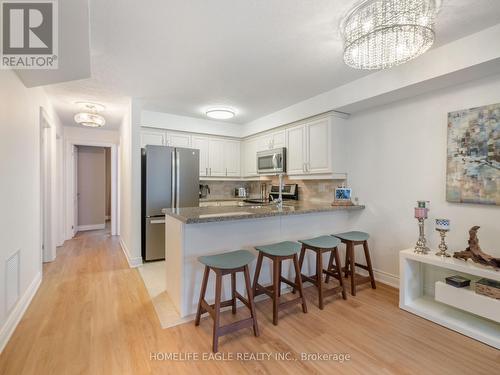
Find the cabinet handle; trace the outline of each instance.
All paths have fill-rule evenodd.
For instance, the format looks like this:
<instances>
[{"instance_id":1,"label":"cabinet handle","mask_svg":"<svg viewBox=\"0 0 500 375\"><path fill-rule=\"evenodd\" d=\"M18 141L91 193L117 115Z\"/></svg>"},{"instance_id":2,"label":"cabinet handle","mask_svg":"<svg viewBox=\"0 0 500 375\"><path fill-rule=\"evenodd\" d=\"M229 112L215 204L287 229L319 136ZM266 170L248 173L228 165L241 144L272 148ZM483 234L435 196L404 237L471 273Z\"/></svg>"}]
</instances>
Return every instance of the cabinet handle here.
<instances>
[{"instance_id":1,"label":"cabinet handle","mask_svg":"<svg viewBox=\"0 0 500 375\"><path fill-rule=\"evenodd\" d=\"M204 175L208 176L208 166L206 169L206 174Z\"/></svg>"}]
</instances>

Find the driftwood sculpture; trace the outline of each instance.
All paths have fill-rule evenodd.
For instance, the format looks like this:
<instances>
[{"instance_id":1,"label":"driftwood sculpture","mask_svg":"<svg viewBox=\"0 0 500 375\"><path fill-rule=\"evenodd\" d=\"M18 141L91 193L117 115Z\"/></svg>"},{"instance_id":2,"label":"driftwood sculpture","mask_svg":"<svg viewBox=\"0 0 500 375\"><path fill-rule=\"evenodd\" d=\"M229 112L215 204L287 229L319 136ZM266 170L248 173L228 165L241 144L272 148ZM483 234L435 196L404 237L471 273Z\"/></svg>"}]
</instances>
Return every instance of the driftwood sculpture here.
<instances>
[{"instance_id":1,"label":"driftwood sculpture","mask_svg":"<svg viewBox=\"0 0 500 375\"><path fill-rule=\"evenodd\" d=\"M469 246L464 251L454 252L454 258L462 259L466 261L471 258L474 262L493 267L496 269L500 269L500 258L495 258L489 255L482 251L479 245L479 241L477 236L477 232L480 227L478 226L473 226L469 231L469 238L468 242Z\"/></svg>"}]
</instances>

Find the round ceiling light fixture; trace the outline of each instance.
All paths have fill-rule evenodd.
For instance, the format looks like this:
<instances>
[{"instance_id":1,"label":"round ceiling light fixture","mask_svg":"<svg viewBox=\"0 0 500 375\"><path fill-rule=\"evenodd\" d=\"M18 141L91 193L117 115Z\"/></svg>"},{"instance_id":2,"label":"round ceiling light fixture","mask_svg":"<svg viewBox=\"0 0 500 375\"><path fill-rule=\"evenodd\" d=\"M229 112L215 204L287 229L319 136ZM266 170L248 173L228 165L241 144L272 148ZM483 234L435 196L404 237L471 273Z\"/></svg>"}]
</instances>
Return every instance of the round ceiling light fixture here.
<instances>
[{"instance_id":1,"label":"round ceiling light fixture","mask_svg":"<svg viewBox=\"0 0 500 375\"><path fill-rule=\"evenodd\" d=\"M103 105L95 103L85 102L77 102L76 104L80 106L84 112L77 113L74 117L75 122L79 124L84 126L98 128L104 126L106 122L105 118L97 112L104 110L105 108Z\"/></svg>"},{"instance_id":2,"label":"round ceiling light fixture","mask_svg":"<svg viewBox=\"0 0 500 375\"><path fill-rule=\"evenodd\" d=\"M433 28L435 19L441 4L441 0L365 0L352 10L343 20L341 26L341 31L344 42L344 61L348 66L358 69L386 69L404 63L426 52L434 44L435 34Z\"/></svg>"},{"instance_id":3,"label":"round ceiling light fixture","mask_svg":"<svg viewBox=\"0 0 500 375\"><path fill-rule=\"evenodd\" d=\"M221 120L226 120L235 117L236 113L234 109L226 107L212 107L210 108L205 111L207 117L214 119Z\"/></svg>"}]
</instances>

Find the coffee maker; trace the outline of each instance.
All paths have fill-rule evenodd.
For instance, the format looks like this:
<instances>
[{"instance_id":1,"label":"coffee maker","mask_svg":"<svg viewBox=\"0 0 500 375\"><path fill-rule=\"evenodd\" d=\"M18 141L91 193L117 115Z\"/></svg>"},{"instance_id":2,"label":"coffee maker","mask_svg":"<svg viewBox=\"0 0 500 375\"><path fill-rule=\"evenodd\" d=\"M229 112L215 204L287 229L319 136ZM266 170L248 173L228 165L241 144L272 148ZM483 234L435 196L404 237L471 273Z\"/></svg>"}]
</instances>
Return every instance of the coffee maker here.
<instances>
[{"instance_id":1,"label":"coffee maker","mask_svg":"<svg viewBox=\"0 0 500 375\"><path fill-rule=\"evenodd\" d=\"M199 198L206 198L209 193L210 195L210 188L208 184L200 184L199 187Z\"/></svg>"}]
</instances>

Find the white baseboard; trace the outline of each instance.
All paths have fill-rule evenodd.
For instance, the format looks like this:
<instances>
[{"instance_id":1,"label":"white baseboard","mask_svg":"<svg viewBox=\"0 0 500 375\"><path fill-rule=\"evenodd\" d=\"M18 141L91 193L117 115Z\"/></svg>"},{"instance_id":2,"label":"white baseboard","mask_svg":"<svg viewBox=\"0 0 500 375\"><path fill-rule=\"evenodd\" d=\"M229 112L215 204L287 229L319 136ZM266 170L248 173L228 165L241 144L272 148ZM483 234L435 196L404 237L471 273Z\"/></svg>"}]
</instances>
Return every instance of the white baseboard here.
<instances>
[{"instance_id":1,"label":"white baseboard","mask_svg":"<svg viewBox=\"0 0 500 375\"><path fill-rule=\"evenodd\" d=\"M119 242L123 252L124 253L130 268L135 268L143 264L142 259L142 257L139 257L131 258L129 254L130 254L128 249L121 237L120 236Z\"/></svg>"},{"instance_id":2,"label":"white baseboard","mask_svg":"<svg viewBox=\"0 0 500 375\"><path fill-rule=\"evenodd\" d=\"M399 289L399 277L398 275L394 275L380 270L374 269L374 275L376 282L380 283ZM364 270L357 267L355 272L363 276L368 276L368 272Z\"/></svg>"},{"instance_id":3,"label":"white baseboard","mask_svg":"<svg viewBox=\"0 0 500 375\"><path fill-rule=\"evenodd\" d=\"M374 268L374 275L377 282L388 285L397 289L399 289L399 276L388 273L384 271L376 270Z\"/></svg>"},{"instance_id":4,"label":"white baseboard","mask_svg":"<svg viewBox=\"0 0 500 375\"><path fill-rule=\"evenodd\" d=\"M105 229L105 223L101 223L103 224L99 224L87 225L77 226L77 231L85 231L96 230L100 230Z\"/></svg>"},{"instance_id":5,"label":"white baseboard","mask_svg":"<svg viewBox=\"0 0 500 375\"><path fill-rule=\"evenodd\" d=\"M1 354L8 342L32 300L36 293L40 285L42 280L42 275L40 271L35 277L27 289L17 303L7 318L6 322L0 330L0 352Z\"/></svg>"}]
</instances>

